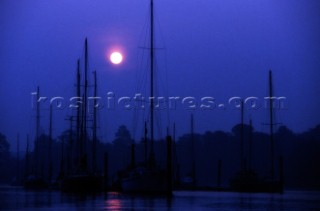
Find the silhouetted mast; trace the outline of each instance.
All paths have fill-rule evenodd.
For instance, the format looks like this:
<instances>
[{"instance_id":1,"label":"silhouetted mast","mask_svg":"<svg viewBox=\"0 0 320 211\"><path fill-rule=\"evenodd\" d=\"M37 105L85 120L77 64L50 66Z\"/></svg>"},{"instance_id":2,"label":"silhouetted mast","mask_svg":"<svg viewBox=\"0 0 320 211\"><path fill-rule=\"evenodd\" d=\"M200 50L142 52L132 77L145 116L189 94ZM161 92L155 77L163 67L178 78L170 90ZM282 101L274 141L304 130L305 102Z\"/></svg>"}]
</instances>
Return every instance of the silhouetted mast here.
<instances>
[{"instance_id":1,"label":"silhouetted mast","mask_svg":"<svg viewBox=\"0 0 320 211\"><path fill-rule=\"evenodd\" d=\"M49 165L48 178L49 182L51 182L52 174L52 104L50 104L50 114L49 119L50 117L49 124L49 144L48 151Z\"/></svg>"},{"instance_id":2,"label":"silhouetted mast","mask_svg":"<svg viewBox=\"0 0 320 211\"><path fill-rule=\"evenodd\" d=\"M18 132L17 137L17 176L16 174L17 178L17 182L21 182L19 181L20 179L20 173L18 172L20 172L19 168L20 169L19 165L20 159L19 150L20 152L20 136Z\"/></svg>"},{"instance_id":3,"label":"silhouetted mast","mask_svg":"<svg viewBox=\"0 0 320 211\"><path fill-rule=\"evenodd\" d=\"M77 149L79 153L79 158L81 158L82 154L82 139L80 137L80 117L81 107L78 103L77 108L76 126L76 130L77 142L80 142L78 146L80 147ZM80 78L81 80L80 73L80 61L78 58L77 65L77 91L77 97L79 98L81 97L80 88L81 84Z\"/></svg>"},{"instance_id":4,"label":"silhouetted mast","mask_svg":"<svg viewBox=\"0 0 320 211\"><path fill-rule=\"evenodd\" d=\"M173 126L173 151L174 161L173 159L176 168L174 168L174 171L175 179L179 184L180 180L180 166L178 162L177 156L176 145L176 125L174 121Z\"/></svg>"},{"instance_id":5,"label":"silhouetted mast","mask_svg":"<svg viewBox=\"0 0 320 211\"><path fill-rule=\"evenodd\" d=\"M272 78L272 72L273 71L269 70L269 98L270 96L269 103L270 103L269 106L270 124L270 135L271 153L271 174L273 180L274 178L274 145L273 128L273 95Z\"/></svg>"},{"instance_id":6,"label":"silhouetted mast","mask_svg":"<svg viewBox=\"0 0 320 211\"><path fill-rule=\"evenodd\" d=\"M39 153L39 139L40 121L40 104L39 100L40 96L40 89L38 85L37 89L37 93L36 114L36 130L35 141L35 145L34 168L34 172L37 177L38 175L38 171Z\"/></svg>"},{"instance_id":7,"label":"silhouetted mast","mask_svg":"<svg viewBox=\"0 0 320 211\"><path fill-rule=\"evenodd\" d=\"M195 187L196 181L196 174L195 159L196 159L195 156L195 148L194 131L194 118L192 113L191 116L191 142L192 158L192 174L193 184Z\"/></svg>"},{"instance_id":8,"label":"silhouetted mast","mask_svg":"<svg viewBox=\"0 0 320 211\"><path fill-rule=\"evenodd\" d=\"M93 156L92 161L93 172L97 171L96 170L96 157L97 133L97 110L96 106L97 102L96 97L97 99L97 82L96 71L93 72L94 76L94 104L93 109L94 113L93 120L93 141L92 152Z\"/></svg>"},{"instance_id":9,"label":"silhouetted mast","mask_svg":"<svg viewBox=\"0 0 320 211\"><path fill-rule=\"evenodd\" d=\"M244 170L245 169L244 158L244 104L242 99L241 101L241 122L240 139L240 148L241 146L240 153L240 158L241 166L241 170Z\"/></svg>"},{"instance_id":10,"label":"silhouetted mast","mask_svg":"<svg viewBox=\"0 0 320 211\"><path fill-rule=\"evenodd\" d=\"M176 125L174 121L173 126L173 141L175 144L176 138Z\"/></svg>"},{"instance_id":11,"label":"silhouetted mast","mask_svg":"<svg viewBox=\"0 0 320 211\"><path fill-rule=\"evenodd\" d=\"M147 138L147 134L148 132L147 127L147 123L145 120L144 127L144 151L145 155L144 153L145 158L145 162L147 162L147 157L148 149L147 145L148 147Z\"/></svg>"},{"instance_id":12,"label":"silhouetted mast","mask_svg":"<svg viewBox=\"0 0 320 211\"><path fill-rule=\"evenodd\" d=\"M248 164L250 169L252 169L252 155L253 151L252 153L253 137L253 129L252 125L252 121L251 117L249 123L250 127L250 131L249 142L249 164Z\"/></svg>"},{"instance_id":13,"label":"silhouetted mast","mask_svg":"<svg viewBox=\"0 0 320 211\"><path fill-rule=\"evenodd\" d=\"M63 179L65 175L64 174L64 139L65 138L61 139L61 151L60 166L60 178Z\"/></svg>"},{"instance_id":14,"label":"silhouetted mast","mask_svg":"<svg viewBox=\"0 0 320 211\"><path fill-rule=\"evenodd\" d=\"M153 0L150 0L150 84L150 113L151 135L151 149L150 156L152 162L154 159L154 114L154 69L154 11Z\"/></svg>"},{"instance_id":15,"label":"silhouetted mast","mask_svg":"<svg viewBox=\"0 0 320 211\"><path fill-rule=\"evenodd\" d=\"M84 84L84 102L83 107L84 105L84 110L83 115L84 113L84 120L83 118L84 124L83 122L84 129L83 127L84 133L83 131L84 137L83 136L84 144L84 149L86 145L87 133L87 98L88 80L88 46L87 37L85 40L85 67Z\"/></svg>"},{"instance_id":16,"label":"silhouetted mast","mask_svg":"<svg viewBox=\"0 0 320 211\"><path fill-rule=\"evenodd\" d=\"M25 178L26 180L29 174L29 136L27 133L27 143L26 148L25 163Z\"/></svg>"}]
</instances>

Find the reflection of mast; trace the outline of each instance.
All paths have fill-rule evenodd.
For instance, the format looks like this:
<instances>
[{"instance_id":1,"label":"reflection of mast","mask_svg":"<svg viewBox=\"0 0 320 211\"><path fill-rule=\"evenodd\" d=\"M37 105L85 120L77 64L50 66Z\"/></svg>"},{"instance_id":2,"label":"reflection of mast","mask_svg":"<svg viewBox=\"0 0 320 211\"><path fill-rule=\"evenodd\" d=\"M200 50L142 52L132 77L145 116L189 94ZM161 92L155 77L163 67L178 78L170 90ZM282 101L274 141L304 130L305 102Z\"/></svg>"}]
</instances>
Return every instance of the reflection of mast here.
<instances>
[{"instance_id":1,"label":"reflection of mast","mask_svg":"<svg viewBox=\"0 0 320 211\"><path fill-rule=\"evenodd\" d=\"M151 131L150 129L151 135L151 146L150 157L152 163L154 160L154 98L153 100L154 96L154 15L153 0L151 0L150 5L150 84L150 117Z\"/></svg>"}]
</instances>

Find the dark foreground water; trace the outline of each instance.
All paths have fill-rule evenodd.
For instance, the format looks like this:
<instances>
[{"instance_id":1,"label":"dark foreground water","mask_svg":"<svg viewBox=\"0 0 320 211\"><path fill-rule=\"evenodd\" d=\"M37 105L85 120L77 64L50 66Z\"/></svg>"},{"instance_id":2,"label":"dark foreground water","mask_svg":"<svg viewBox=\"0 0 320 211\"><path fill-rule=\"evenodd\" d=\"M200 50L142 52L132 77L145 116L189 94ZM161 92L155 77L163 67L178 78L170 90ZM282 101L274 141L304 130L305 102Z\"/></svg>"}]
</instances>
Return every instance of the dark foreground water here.
<instances>
[{"instance_id":1,"label":"dark foreground water","mask_svg":"<svg viewBox=\"0 0 320 211\"><path fill-rule=\"evenodd\" d=\"M287 191L283 194L250 194L227 192L196 192L176 191L171 199L165 197L137 196L128 195L117 193L110 193L95 195L89 195L85 196L68 194L63 194L58 191L26 191L21 188L1 186L0 189L0 210L14 210L18 209L25 210L291 210L320 210L320 192L312 191Z\"/></svg>"}]
</instances>

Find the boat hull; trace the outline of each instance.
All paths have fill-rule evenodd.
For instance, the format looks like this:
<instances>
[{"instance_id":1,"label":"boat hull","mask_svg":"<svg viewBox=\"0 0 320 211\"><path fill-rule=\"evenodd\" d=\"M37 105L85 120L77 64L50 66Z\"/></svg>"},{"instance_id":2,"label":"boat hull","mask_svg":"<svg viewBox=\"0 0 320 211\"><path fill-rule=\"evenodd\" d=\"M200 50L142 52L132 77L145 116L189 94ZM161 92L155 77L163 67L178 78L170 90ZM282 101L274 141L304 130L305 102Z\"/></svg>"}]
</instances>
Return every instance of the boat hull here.
<instances>
[{"instance_id":1,"label":"boat hull","mask_svg":"<svg viewBox=\"0 0 320 211\"><path fill-rule=\"evenodd\" d=\"M230 184L231 188L233 191L242 192L255 192L274 193L282 193L283 191L283 183L277 180L270 180L264 179L266 180L261 179L247 178L237 178L232 180L231 180Z\"/></svg>"},{"instance_id":2,"label":"boat hull","mask_svg":"<svg viewBox=\"0 0 320 211\"><path fill-rule=\"evenodd\" d=\"M165 174L163 173L145 173L145 174L127 178L122 179L121 185L122 187L123 192L128 193L142 193L155 194L162 193L164 194L168 192L168 186Z\"/></svg>"},{"instance_id":3,"label":"boat hull","mask_svg":"<svg viewBox=\"0 0 320 211\"><path fill-rule=\"evenodd\" d=\"M90 175L73 175L75 176L70 176L65 179L61 182L61 190L64 192L79 192L77 193L86 192L99 192L103 191L103 178L102 176Z\"/></svg>"}]
</instances>

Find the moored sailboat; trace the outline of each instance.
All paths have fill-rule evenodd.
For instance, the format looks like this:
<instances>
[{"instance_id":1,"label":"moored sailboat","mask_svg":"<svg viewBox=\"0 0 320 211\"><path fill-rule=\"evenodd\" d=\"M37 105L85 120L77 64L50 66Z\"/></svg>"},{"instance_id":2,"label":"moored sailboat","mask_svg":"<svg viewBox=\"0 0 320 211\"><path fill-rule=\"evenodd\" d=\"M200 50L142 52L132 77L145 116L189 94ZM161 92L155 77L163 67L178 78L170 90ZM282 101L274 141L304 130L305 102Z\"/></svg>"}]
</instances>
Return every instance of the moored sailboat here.
<instances>
[{"instance_id":1,"label":"moored sailboat","mask_svg":"<svg viewBox=\"0 0 320 211\"><path fill-rule=\"evenodd\" d=\"M167 163L166 168L160 167L157 162L155 158L154 143L155 140L154 135L154 124L155 120L154 107L154 70L155 66L154 57L155 57L154 52L154 5L153 0L150 0L150 53L150 120L150 146L149 155L145 162L138 165L133 162L131 164L127 169L122 172L120 182L122 191L129 193L137 193L160 194L164 194L171 195L172 191L172 145L171 136L168 135L166 139L167 143ZM133 143L132 157L134 158L134 145ZM147 135L147 130L145 127L145 138Z\"/></svg>"},{"instance_id":2,"label":"moored sailboat","mask_svg":"<svg viewBox=\"0 0 320 211\"><path fill-rule=\"evenodd\" d=\"M273 128L274 124L273 119L273 96L272 77L272 73L270 69L269 74L269 96L270 100L269 109L269 115L270 121L269 126L270 132L269 136L270 140L270 152L271 160L270 158L271 164L270 175L263 177L259 176L251 167L247 168L243 153L244 153L244 149L243 124L244 126L243 120L244 106L242 101L241 106L241 135L240 139L241 143L240 142L241 148L240 159L241 165L240 169L237 173L230 181L230 186L233 191L242 192L262 192L279 193L283 192L282 160L280 163L279 179L275 178L274 152L274 147ZM250 131L252 134L251 120L250 122ZM250 149L250 160L251 158L251 151ZM250 140L250 144L252 144L252 140Z\"/></svg>"},{"instance_id":3,"label":"moored sailboat","mask_svg":"<svg viewBox=\"0 0 320 211\"><path fill-rule=\"evenodd\" d=\"M83 96L83 102L82 106L78 105L77 107L76 126L76 139L75 144L77 165L73 166L70 166L69 171L72 171L61 178L61 190L65 192L98 192L103 191L104 184L103 183L103 176L98 173L94 162L96 161L96 150L95 150L97 138L96 135L96 110L94 107L93 132L93 153L92 157L93 163L90 171L88 167L87 154L85 146L88 140L87 127L88 116L87 118L87 105L88 73L88 43L86 38L85 43L85 57L84 88L83 93L81 93L80 84L80 64L79 59L77 65L77 97ZM94 72L94 88L94 92L95 98L97 93L97 87L96 72ZM72 128L71 126L70 133L71 133ZM72 118L70 121L72 122Z\"/></svg>"}]
</instances>

